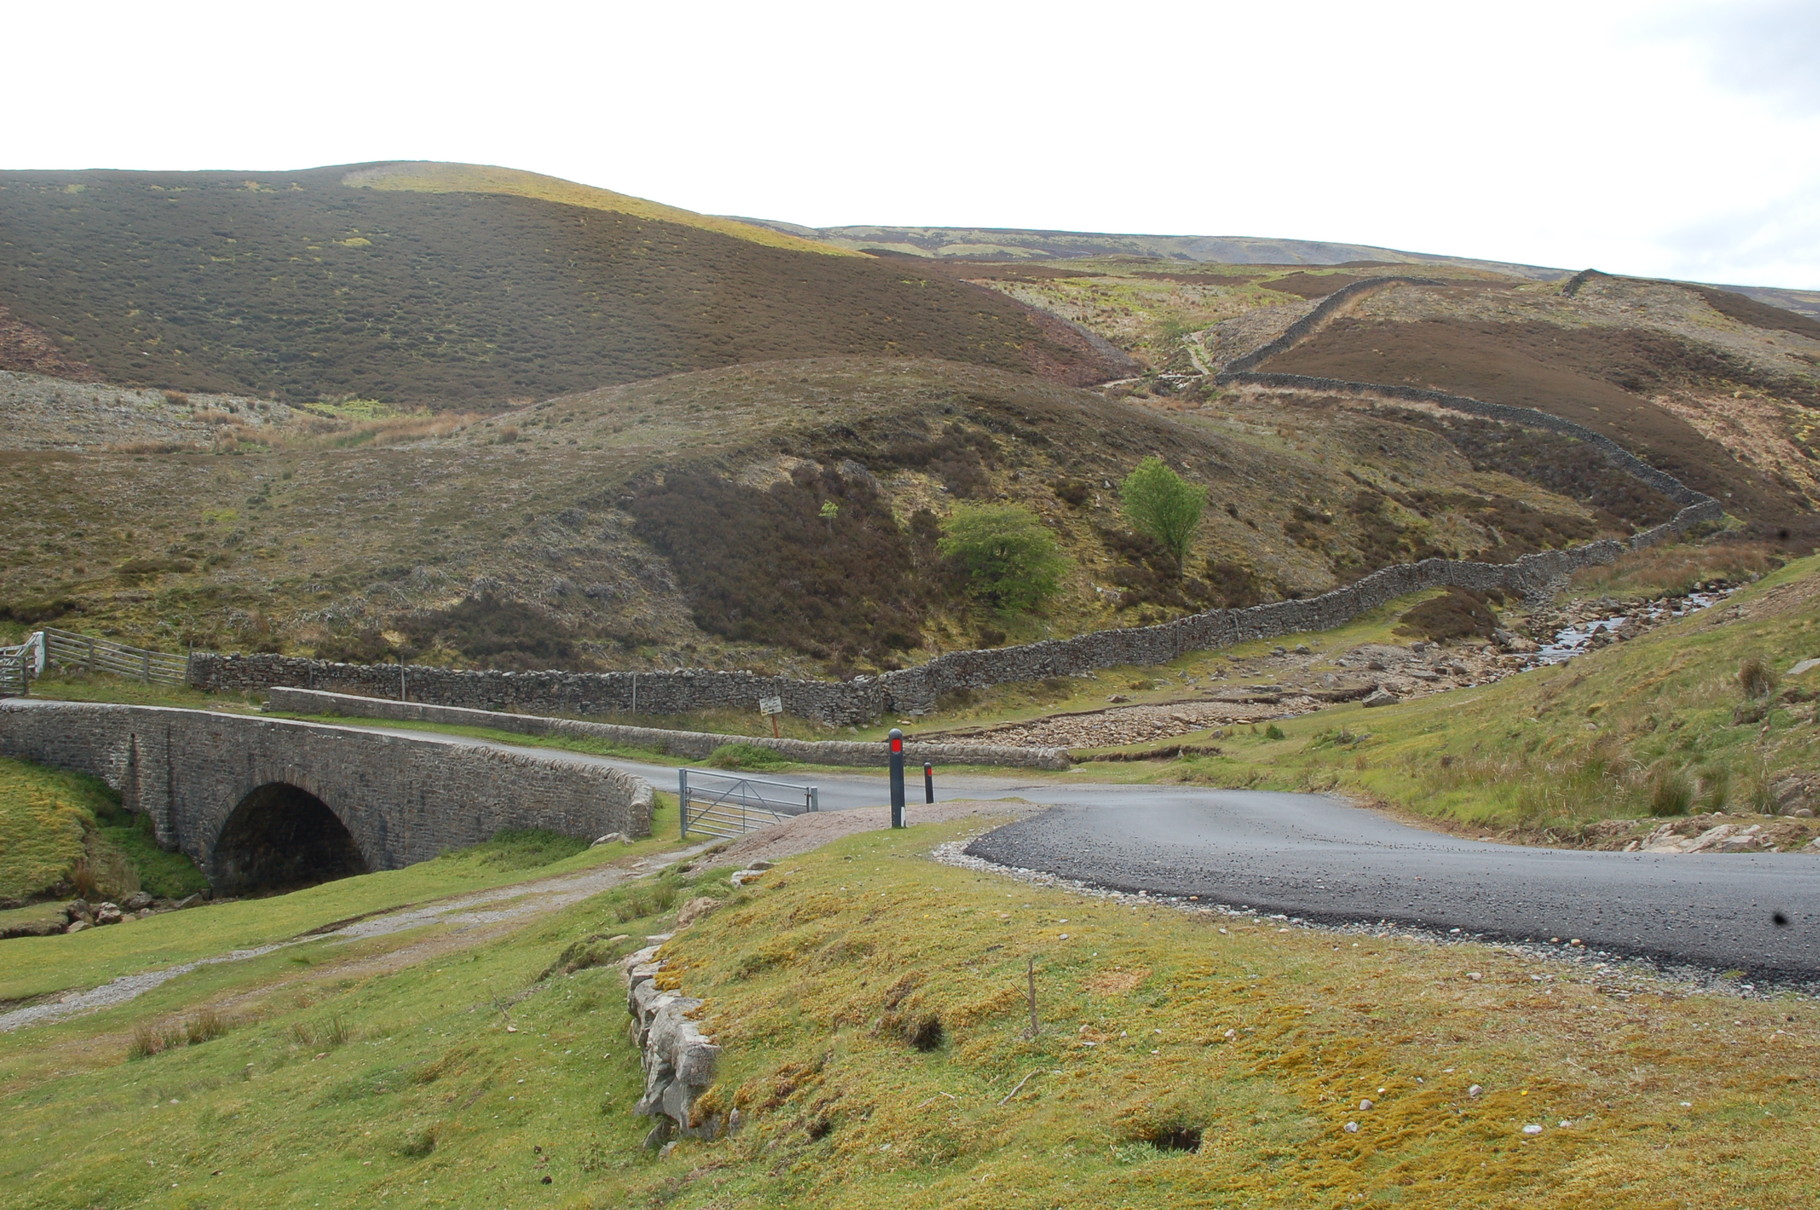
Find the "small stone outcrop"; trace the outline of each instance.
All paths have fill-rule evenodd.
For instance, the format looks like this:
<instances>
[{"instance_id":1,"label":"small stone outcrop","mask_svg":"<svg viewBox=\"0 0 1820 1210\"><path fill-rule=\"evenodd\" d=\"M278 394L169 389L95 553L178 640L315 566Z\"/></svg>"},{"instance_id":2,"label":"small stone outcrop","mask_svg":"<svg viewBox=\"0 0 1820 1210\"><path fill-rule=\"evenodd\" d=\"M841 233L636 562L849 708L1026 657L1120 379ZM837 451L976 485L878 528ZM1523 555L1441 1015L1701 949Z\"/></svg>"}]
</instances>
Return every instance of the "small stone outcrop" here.
<instances>
[{"instance_id":1,"label":"small stone outcrop","mask_svg":"<svg viewBox=\"0 0 1820 1210\"><path fill-rule=\"evenodd\" d=\"M628 956L623 963L633 1039L639 1048L645 1077L645 1090L633 1112L658 1119L646 1139L646 1146L657 1149L675 1135L710 1140L737 1127L737 1111L730 1117L696 1113L696 1101L712 1083L721 1050L690 1016L703 1002L656 985L663 966L656 953L667 936L648 937L652 944Z\"/></svg>"}]
</instances>

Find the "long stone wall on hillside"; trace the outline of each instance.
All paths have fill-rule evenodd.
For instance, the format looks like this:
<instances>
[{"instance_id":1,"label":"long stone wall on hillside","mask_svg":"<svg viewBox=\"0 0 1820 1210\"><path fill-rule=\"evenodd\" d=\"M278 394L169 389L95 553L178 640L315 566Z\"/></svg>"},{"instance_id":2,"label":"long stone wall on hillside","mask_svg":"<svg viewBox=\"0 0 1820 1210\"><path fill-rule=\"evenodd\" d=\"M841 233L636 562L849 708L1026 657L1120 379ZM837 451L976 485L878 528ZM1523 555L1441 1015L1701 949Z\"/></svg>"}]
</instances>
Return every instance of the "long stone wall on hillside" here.
<instances>
[{"instance_id":1,"label":"long stone wall on hillside","mask_svg":"<svg viewBox=\"0 0 1820 1210\"><path fill-rule=\"evenodd\" d=\"M226 822L254 790L276 783L295 787L319 799L344 824L371 869L396 868L489 838L502 829L542 828L588 839L611 833L649 835L652 789L643 779L600 763L454 743L440 736L403 737L347 727L168 708L89 703L0 701L0 754L96 776L120 792L125 808L149 815L160 843L188 854L214 879L217 841Z\"/></svg>"},{"instance_id":2,"label":"long stone wall on hillside","mask_svg":"<svg viewBox=\"0 0 1820 1210\"><path fill-rule=\"evenodd\" d=\"M276 656L224 656L198 652L192 659L192 683L203 689L256 692L291 685L378 698L410 698L452 706L556 714L677 713L716 708L752 709L759 697L780 696L787 713L832 725L867 724L887 715L926 713L946 693L1134 665L1158 665L1194 651L1336 627L1410 592L1447 587L1538 596L1578 569L1611 563L1624 552L1660 543L1724 519L1721 504L1635 456L1605 435L1549 413L1421 388L1252 371L1251 367L1305 339L1359 297L1391 285L1448 285L1426 278L1376 278L1343 287L1270 343L1233 362L1214 381L1286 389L1360 393L1429 404L1495 420L1562 433L1592 445L1629 474L1683 506L1672 519L1623 541L1608 539L1564 550L1539 552L1508 564L1432 559L1387 567L1320 596L1233 610L1219 609L1164 623L1019 646L947 653L916 667L843 682L805 681L740 672L679 669L668 672L523 673L339 664Z\"/></svg>"},{"instance_id":3,"label":"long stone wall on hillside","mask_svg":"<svg viewBox=\"0 0 1820 1210\"><path fill-rule=\"evenodd\" d=\"M1362 614L1415 591L1452 586L1479 592L1494 589L1535 598L1578 569L1612 563L1626 551L1656 544L1723 518L1719 504L1703 497L1668 521L1623 541L1610 539L1565 550L1540 552L1507 564L1435 559L1384 568L1342 588L1314 597L1204 613L1151 626L1110 630L1021 646L947 653L916 667L843 682L804 681L746 673L694 670L631 673L509 672L408 666L403 674L406 696L412 700L484 710L588 715L599 713L674 713L717 708L752 709L761 696L780 696L788 713L832 725L867 724L889 714L917 714L933 709L938 698L951 691L1092 672L1110 667L1163 664L1188 653L1343 625ZM192 659L192 683L209 691L265 691L298 684L364 697L398 697L401 671L395 666L351 665L267 655L229 656L198 652Z\"/></svg>"},{"instance_id":4,"label":"long stone wall on hillside","mask_svg":"<svg viewBox=\"0 0 1820 1210\"><path fill-rule=\"evenodd\" d=\"M416 721L489 728L533 735L578 735L655 749L679 757L700 761L725 744L748 744L770 749L794 762L849 767L887 767L889 750L880 742L814 741L693 732L468 709L417 702L405 702L276 686L268 693L269 708L292 713ZM904 746L906 758L912 765L927 761L939 765L970 764L1062 770L1071 766L1066 750L957 742L922 742L907 740Z\"/></svg>"},{"instance_id":5,"label":"long stone wall on hillside","mask_svg":"<svg viewBox=\"0 0 1820 1210\"><path fill-rule=\"evenodd\" d=\"M1265 360L1296 345L1321 328L1340 311L1347 308L1360 297L1394 285L1439 286L1458 284L1438 279L1410 277L1378 277L1352 283L1326 296L1313 310L1291 325L1271 341L1229 363L1224 373L1237 373L1249 371Z\"/></svg>"}]
</instances>

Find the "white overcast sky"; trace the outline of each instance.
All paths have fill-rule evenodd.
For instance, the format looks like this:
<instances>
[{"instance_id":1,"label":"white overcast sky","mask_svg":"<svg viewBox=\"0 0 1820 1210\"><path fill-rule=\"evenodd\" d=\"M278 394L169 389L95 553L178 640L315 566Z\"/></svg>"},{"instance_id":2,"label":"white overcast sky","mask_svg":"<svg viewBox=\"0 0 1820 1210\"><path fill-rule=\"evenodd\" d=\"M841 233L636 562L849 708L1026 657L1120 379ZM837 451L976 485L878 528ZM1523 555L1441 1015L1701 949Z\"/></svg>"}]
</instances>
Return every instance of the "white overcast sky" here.
<instances>
[{"instance_id":1,"label":"white overcast sky","mask_svg":"<svg viewBox=\"0 0 1820 1210\"><path fill-rule=\"evenodd\" d=\"M0 1L0 36L12 119L0 141L0 168L282 169L386 159L460 160L527 168L699 210L825 225L883 223L1325 239L1567 267L1735 283L1820 288L1820 0L1526 0L1521 4L1195 0L860 3L409 2Z\"/></svg>"}]
</instances>

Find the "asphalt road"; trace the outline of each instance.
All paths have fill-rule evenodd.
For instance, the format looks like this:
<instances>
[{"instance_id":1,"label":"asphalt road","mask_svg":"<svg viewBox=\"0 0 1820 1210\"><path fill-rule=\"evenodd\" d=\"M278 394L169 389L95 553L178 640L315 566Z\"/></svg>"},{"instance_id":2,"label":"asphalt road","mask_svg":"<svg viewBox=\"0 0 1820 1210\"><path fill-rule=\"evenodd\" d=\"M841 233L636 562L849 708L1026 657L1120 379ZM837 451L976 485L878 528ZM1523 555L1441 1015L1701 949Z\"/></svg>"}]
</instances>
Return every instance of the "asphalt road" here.
<instances>
[{"instance_id":1,"label":"asphalt road","mask_svg":"<svg viewBox=\"0 0 1820 1210\"><path fill-rule=\"evenodd\" d=\"M1019 796L1055 809L994 831L969 845L968 853L1005 865L1032 869L1116 890L1185 897L1328 923L1378 922L1516 941L1580 940L1595 949L1783 981L1820 981L1820 856L1808 854L1630 854L1526 847L1465 840L1400 824L1371 811L1317 795L1103 784L1010 777L937 778L938 798ZM889 796L883 777L791 774L785 780L817 783L823 810L881 804ZM675 770L647 765L636 770L661 786L674 785ZM910 780L908 817L913 824L922 789L918 769Z\"/></svg>"},{"instance_id":2,"label":"asphalt road","mask_svg":"<svg viewBox=\"0 0 1820 1210\"><path fill-rule=\"evenodd\" d=\"M1117 890L1185 897L1327 923L1386 922L1441 932L1452 930L1503 940L1580 940L1595 949L1783 981L1820 980L1820 856L1805 854L1630 854L1524 847L1471 841L1414 828L1323 796L994 777L938 778L939 798L1019 796L1055 809L994 831L969 845L969 853L1001 864L1036 870ZM889 796L883 776L791 774L785 780L817 783L824 811L882 803ZM912 772L907 816L913 823L921 796L920 771ZM638 768L660 786L674 785L674 769Z\"/></svg>"},{"instance_id":3,"label":"asphalt road","mask_svg":"<svg viewBox=\"0 0 1820 1210\"><path fill-rule=\"evenodd\" d=\"M1248 792L1194 791L1171 787L1080 787L1075 802L984 835L967 849L977 857L1121 890L1183 896L1330 923L1386 921L1443 932L1452 929L1503 940L1579 939L1599 950L1805 983L1820 978L1820 857L1807 854L1631 854L1521 847L1468 841L1415 829L1320 796Z\"/></svg>"}]
</instances>

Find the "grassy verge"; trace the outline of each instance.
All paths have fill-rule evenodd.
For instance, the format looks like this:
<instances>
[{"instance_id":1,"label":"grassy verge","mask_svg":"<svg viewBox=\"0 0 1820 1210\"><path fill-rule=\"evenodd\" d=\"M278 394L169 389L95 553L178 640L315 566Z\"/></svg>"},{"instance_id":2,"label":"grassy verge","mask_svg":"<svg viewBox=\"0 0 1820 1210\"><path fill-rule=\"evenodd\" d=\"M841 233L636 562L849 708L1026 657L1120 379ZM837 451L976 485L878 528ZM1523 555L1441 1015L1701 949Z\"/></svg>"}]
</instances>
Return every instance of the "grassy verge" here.
<instances>
[{"instance_id":1,"label":"grassy verge","mask_svg":"<svg viewBox=\"0 0 1820 1210\"><path fill-rule=\"evenodd\" d=\"M98 986L121 975L158 969L228 951L252 948L293 938L335 922L460 893L513 883L525 878L525 839L505 837L401 869L335 881L286 895L222 903L183 912L160 914L126 927L116 925L69 937L19 938L0 944L0 1002L35 998L57 992ZM679 847L675 796L658 794L651 837L631 844L585 850L541 866L539 876L562 874L604 865L631 862Z\"/></svg>"},{"instance_id":2,"label":"grassy verge","mask_svg":"<svg viewBox=\"0 0 1820 1210\"><path fill-rule=\"evenodd\" d=\"M398 937L336 948L325 943L199 974L104 1014L0 1038L0 1174L12 1206L337 1205L979 1207L1250 1205L1269 1207L1721 1204L1805 1208L1818 1194L1806 1090L1820 1073L1820 1011L1809 1001L1744 1002L1482 947L1335 934L1088 898L928 863L923 854L958 826L852 836L733 892L719 869L627 886L479 945L410 962ZM708 1107L743 1111L741 1134L656 1155L638 1146L650 1123L628 1113L642 1086L611 961L667 925L674 904L707 892L724 903L665 949L726 1055ZM1030 1035L1026 963L1034 959L1040 1030Z\"/></svg>"}]
</instances>

